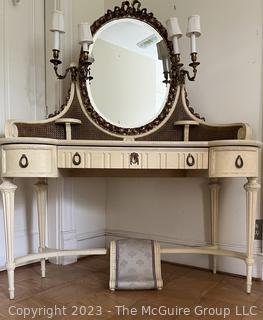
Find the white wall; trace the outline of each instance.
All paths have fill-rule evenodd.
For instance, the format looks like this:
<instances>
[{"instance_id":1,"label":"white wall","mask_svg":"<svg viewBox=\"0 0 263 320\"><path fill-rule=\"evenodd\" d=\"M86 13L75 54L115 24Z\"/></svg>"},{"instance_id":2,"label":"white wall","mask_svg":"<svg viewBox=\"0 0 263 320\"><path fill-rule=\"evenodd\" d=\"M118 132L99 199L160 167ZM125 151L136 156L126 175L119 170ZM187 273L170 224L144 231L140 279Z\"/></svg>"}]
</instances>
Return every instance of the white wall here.
<instances>
[{"instance_id":1,"label":"white wall","mask_svg":"<svg viewBox=\"0 0 263 320\"><path fill-rule=\"evenodd\" d=\"M200 65L196 82L192 84L187 83L189 98L196 110L206 117L210 122L223 123L240 121L247 122L252 126L254 133L254 138L262 140L262 19L263 14L262 1L236 0L229 1L225 0L218 1L214 0L176 0L177 12L173 12L174 0L144 0L143 5L153 12L163 23L172 15L178 15L184 34L186 30L187 16L194 14L201 14L203 35L198 44ZM207 179L152 178L116 179L108 179L107 225L108 233L112 236L132 236L143 237L147 236L158 239L167 245L174 244L190 245L207 243L210 239L209 216L209 203L207 183ZM245 212L245 194L243 190L244 179L228 180L222 179L220 238L220 242L224 248L230 249L245 250L245 241L246 237L245 226L246 221ZM180 255L164 258L184 263L207 267L210 263L208 257ZM220 258L220 269L236 273L245 273L245 264L232 259ZM189 61L189 39L185 37L179 42L182 49L183 62L187 65ZM119 4L119 1L105 0L108 7ZM260 243L256 242L256 252L260 250Z\"/></svg>"},{"instance_id":2,"label":"white wall","mask_svg":"<svg viewBox=\"0 0 263 320\"><path fill-rule=\"evenodd\" d=\"M0 106L1 110L0 123L0 134L3 135L5 121L10 118L34 120L45 117L45 80L44 37L44 1L40 0L36 1L32 0L23 1L15 7L12 1L0 0ZM32 250L36 250L38 241L38 233L37 229L35 204L32 198L34 181L30 180L22 181L16 179L15 183L18 184L18 190L16 194L15 219L15 253L18 255L23 255ZM4 267L5 261L2 204L1 201L0 218L0 268Z\"/></svg>"}]
</instances>

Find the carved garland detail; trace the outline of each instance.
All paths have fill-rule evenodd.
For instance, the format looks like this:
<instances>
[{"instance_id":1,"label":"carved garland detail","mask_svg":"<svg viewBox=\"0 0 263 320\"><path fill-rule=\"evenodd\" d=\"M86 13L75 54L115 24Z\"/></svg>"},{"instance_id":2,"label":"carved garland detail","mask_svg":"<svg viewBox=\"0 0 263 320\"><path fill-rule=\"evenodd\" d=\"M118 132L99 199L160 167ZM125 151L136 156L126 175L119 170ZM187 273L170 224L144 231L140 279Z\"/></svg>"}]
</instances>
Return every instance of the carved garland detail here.
<instances>
[{"instance_id":1,"label":"carved garland detail","mask_svg":"<svg viewBox=\"0 0 263 320\"><path fill-rule=\"evenodd\" d=\"M92 120L98 125L109 132L124 136L135 136L150 132L151 131L158 126L169 116L175 100L177 89L177 83L174 77L172 77L167 101L161 113L151 122L143 126L135 128L123 128L112 124L108 122L99 115L93 107L89 98L86 83L86 66L80 57L79 66L79 79L82 98L85 108ZM154 17L153 13L148 13L146 8L141 9L141 4L139 1L135 0L131 5L129 1L124 1L120 7L116 6L113 11L109 9L106 14L94 22L91 28L92 34L94 34L105 24L118 19L125 18L133 18L145 22L151 26L161 35L165 42L166 42L170 57L172 70L175 70L172 47L172 43L168 40L166 28Z\"/></svg>"}]
</instances>

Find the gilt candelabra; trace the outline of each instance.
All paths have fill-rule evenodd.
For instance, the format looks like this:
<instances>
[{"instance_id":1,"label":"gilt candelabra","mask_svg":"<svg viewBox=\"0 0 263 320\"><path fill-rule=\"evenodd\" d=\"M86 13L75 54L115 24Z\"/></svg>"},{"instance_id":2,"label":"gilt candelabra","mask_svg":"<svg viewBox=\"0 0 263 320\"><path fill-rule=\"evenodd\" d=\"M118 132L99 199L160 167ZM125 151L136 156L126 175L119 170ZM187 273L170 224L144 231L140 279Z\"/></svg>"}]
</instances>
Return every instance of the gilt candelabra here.
<instances>
[{"instance_id":1,"label":"gilt candelabra","mask_svg":"<svg viewBox=\"0 0 263 320\"><path fill-rule=\"evenodd\" d=\"M181 61L179 47L179 40L183 35L179 26L178 19L175 17L169 19L166 24L167 26L167 30L168 40L172 42L173 48L173 55L168 55L167 45L163 40L157 44L157 49L159 58L163 63L164 84L168 85L172 79L175 79L177 85L184 84L187 77L188 81L194 81L197 74L197 68L200 64L197 60L197 50L196 39L201 35L200 16L196 15L191 15L188 20L188 29L186 35L190 38L191 48L191 62L189 65L193 70L193 75L191 76L189 71L185 69ZM72 64L65 70L64 74L59 74L58 67L62 62L59 57L60 53L60 34L65 33L64 28L64 17L62 11L55 10L53 13L53 21L51 30L54 35L53 58L49 61L53 64L55 73L59 80L65 79L70 72L72 80L76 81L80 70L76 65ZM88 82L92 80L90 65L95 61L90 55L89 52L90 45L93 43L93 39L89 23L81 23L79 26L79 42L81 46L80 63L81 61L81 73ZM139 11L141 5L138 0L133 0L132 8L139 4L138 9ZM128 1L124 1L125 5Z\"/></svg>"},{"instance_id":2,"label":"gilt candelabra","mask_svg":"<svg viewBox=\"0 0 263 320\"><path fill-rule=\"evenodd\" d=\"M73 81L77 80L79 69L75 64L71 64L65 71L64 74L60 74L58 70L58 66L63 63L62 62L59 57L60 51L60 34L65 33L64 28L64 17L62 11L55 10L53 13L53 18L52 27L49 31L53 32L54 38L53 57L50 61L54 66L54 70L58 80L62 80L66 78L69 73L71 73L71 77ZM82 23L78 25L79 29L79 42L81 45L81 53L80 57L81 63L83 68L85 68L84 73L86 80L91 81L92 79L90 72L90 67L92 63L92 59L90 58L89 51L89 46L93 43L93 39L89 23Z\"/></svg>"}]
</instances>

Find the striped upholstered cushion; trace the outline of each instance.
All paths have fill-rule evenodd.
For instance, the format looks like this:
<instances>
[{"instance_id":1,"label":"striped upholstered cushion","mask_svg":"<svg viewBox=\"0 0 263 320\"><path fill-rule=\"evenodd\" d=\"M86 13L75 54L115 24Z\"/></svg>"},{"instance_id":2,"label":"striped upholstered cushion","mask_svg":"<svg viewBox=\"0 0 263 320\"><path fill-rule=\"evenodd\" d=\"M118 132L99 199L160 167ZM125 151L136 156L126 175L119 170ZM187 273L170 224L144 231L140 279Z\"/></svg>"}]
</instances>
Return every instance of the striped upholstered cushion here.
<instances>
[{"instance_id":1,"label":"striped upholstered cushion","mask_svg":"<svg viewBox=\"0 0 263 320\"><path fill-rule=\"evenodd\" d=\"M134 290L157 289L162 289L163 283L161 273L160 247L157 241L136 239L124 239L124 240L111 241L111 245L110 280L110 290Z\"/></svg>"}]
</instances>

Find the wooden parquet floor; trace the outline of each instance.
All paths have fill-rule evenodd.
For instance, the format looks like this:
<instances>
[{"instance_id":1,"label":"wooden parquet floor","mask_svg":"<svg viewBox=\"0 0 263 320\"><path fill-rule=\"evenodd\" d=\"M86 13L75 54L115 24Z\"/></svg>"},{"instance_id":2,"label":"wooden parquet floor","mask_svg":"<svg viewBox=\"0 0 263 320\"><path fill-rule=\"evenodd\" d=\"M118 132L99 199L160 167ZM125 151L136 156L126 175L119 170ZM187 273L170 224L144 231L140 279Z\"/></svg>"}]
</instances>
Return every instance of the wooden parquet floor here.
<instances>
[{"instance_id":1,"label":"wooden parquet floor","mask_svg":"<svg viewBox=\"0 0 263 320\"><path fill-rule=\"evenodd\" d=\"M252 295L245 294L245 279L221 274L214 275L208 271L192 269L187 267L163 263L162 268L164 287L162 291L127 291L112 292L108 291L109 267L108 257L87 257L73 265L65 266L47 265L47 279L40 279L40 266L36 264L16 269L16 299L10 302L7 296L7 277L5 272L0 273L0 319L114 319L183 319L187 320L206 319L224 319L223 315L203 315L205 308L218 313L231 311L225 319L246 320L246 319L263 320L263 282L255 281L253 287ZM138 315L123 315L121 307L118 316L116 306L123 306L137 310ZM164 306L161 312L168 312L168 307L171 315L148 315L147 305L151 307L150 311L155 312L160 306ZM92 306L102 306L103 312L102 316L86 315L92 311ZM176 316L179 307L190 309L191 314ZM256 307L252 311L256 311L257 316L246 315L252 306ZM28 315L23 315L28 309L32 313ZM100 312L99 308L93 310L93 313ZM195 312L196 305L201 307ZM77 316L72 315L76 311ZM34 314L32 310L39 313ZM235 311L238 305L238 312ZM143 310L146 314L142 315Z\"/></svg>"}]
</instances>

